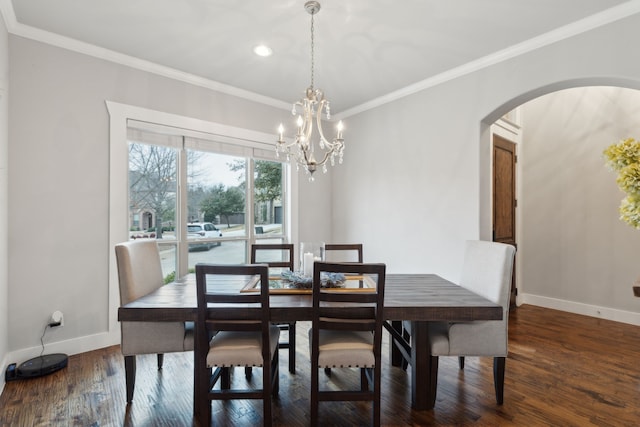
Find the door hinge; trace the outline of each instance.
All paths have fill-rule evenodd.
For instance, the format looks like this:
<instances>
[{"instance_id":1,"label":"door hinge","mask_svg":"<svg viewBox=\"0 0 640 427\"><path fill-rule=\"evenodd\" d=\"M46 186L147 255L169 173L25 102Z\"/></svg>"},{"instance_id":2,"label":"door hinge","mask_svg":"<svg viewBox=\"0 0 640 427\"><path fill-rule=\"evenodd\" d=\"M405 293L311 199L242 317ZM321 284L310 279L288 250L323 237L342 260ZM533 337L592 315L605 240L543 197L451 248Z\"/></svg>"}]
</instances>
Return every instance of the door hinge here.
<instances>
[{"instance_id":1,"label":"door hinge","mask_svg":"<svg viewBox=\"0 0 640 427\"><path fill-rule=\"evenodd\" d=\"M517 199L516 198L514 201L514 207L516 207L517 209L518 203Z\"/></svg>"}]
</instances>

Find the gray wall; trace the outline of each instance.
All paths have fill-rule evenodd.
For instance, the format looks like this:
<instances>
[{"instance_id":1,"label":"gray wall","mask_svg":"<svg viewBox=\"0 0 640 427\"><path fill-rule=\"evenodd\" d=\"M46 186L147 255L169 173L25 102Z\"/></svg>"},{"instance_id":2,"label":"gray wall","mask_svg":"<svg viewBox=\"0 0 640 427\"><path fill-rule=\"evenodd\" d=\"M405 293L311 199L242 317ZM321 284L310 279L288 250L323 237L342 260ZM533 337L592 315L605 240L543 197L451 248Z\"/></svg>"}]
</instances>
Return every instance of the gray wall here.
<instances>
[{"instance_id":1,"label":"gray wall","mask_svg":"<svg viewBox=\"0 0 640 427\"><path fill-rule=\"evenodd\" d=\"M614 83L638 88L640 61L632 41L640 22L640 17L632 17L449 81L347 119L345 163L310 184L303 178L299 179L299 239L365 243L365 260L386 262L390 272L434 272L457 281L464 240L487 236L489 149L487 127L494 120L517 105L553 90L574 85ZM65 327L51 332L45 340L64 347L66 341L104 332L108 326L109 232L108 228L109 122L105 100L272 133L276 124L290 119L288 112L11 35L9 39L9 80L10 104L9 155L11 159L8 198L9 291L10 299L8 327L0 326L0 360L20 352L38 354L41 330L54 309L65 312ZM638 311L639 298L624 305L610 295L621 293L631 284L615 283L609 293L580 288L561 280L564 301L588 301L599 306ZM623 246L593 262L638 265L634 253ZM2 350L2 331L8 331L8 349ZM5 291L0 277L0 299L6 306ZM608 187L614 177L604 174ZM561 278L562 271L548 272ZM534 255L523 250L524 258ZM571 249L570 241L562 249Z\"/></svg>"},{"instance_id":2,"label":"gray wall","mask_svg":"<svg viewBox=\"0 0 640 427\"><path fill-rule=\"evenodd\" d=\"M8 230L8 133L8 57L9 53L8 42L8 36L4 22L0 18L0 366L3 370L8 362L5 358L8 352L8 321L9 317L8 306L8 240L7 236ZM4 383L4 376L0 384L0 391L2 390Z\"/></svg>"},{"instance_id":3,"label":"gray wall","mask_svg":"<svg viewBox=\"0 0 640 427\"><path fill-rule=\"evenodd\" d=\"M518 105L544 94L567 87L612 84L638 89L640 79L640 59L631 41L640 23L640 16L636 15L553 44L449 81L399 100L349 118L349 155L358 161L348 163L349 167L334 171L333 179L346 185L333 185L332 230L335 236L347 236L348 240L364 242L366 261L385 261L390 272L434 272L453 280L458 280L464 239L491 238L489 124ZM579 310L580 304L594 304L588 310L602 311L606 308L623 311L627 319L640 323L640 299L632 299L630 292L633 277L613 276L584 285L579 279L585 277L584 272L567 281L566 268L556 262L550 265L534 262L524 272L521 291L548 292L533 270L545 267L544 278L553 278L554 291L544 303ZM611 273L624 264L626 272L637 269L638 232L620 223L615 212L616 200L599 232L603 235L610 231L625 235L624 239L611 238L608 247L601 247L587 259L593 270L602 265ZM587 173L597 167L598 191L603 187L616 194L614 177L603 169L601 159L583 164L581 155L576 160ZM568 236L577 240L547 241L564 253L574 250L574 244L587 244L591 223L580 222L581 234ZM526 239L533 232L528 227L521 241L523 248L517 259L527 263L546 250L543 244L528 246ZM609 133L603 129L595 153L620 137L617 129ZM553 209L557 199L540 197L541 209ZM560 209L561 221L570 222L575 212ZM521 214L529 221L535 221L524 207ZM536 125L527 120L524 130L525 134ZM571 268L578 268L579 261L574 257ZM413 218L407 220L405 212L414 212ZM522 196L529 196L530 185ZM526 148L536 150L535 143Z\"/></svg>"},{"instance_id":4,"label":"gray wall","mask_svg":"<svg viewBox=\"0 0 640 427\"><path fill-rule=\"evenodd\" d=\"M592 87L565 90L541 97L525 104L522 112L525 124L521 151L523 192L520 205L522 210L522 271L529 300L535 302L557 299L638 312L640 300L632 298L631 285L640 274L640 264L636 261L640 250L640 232L619 220L618 206L625 195L616 186L616 173L605 167L602 151L608 146L628 137L640 138L640 91L610 87Z\"/></svg>"},{"instance_id":5,"label":"gray wall","mask_svg":"<svg viewBox=\"0 0 640 427\"><path fill-rule=\"evenodd\" d=\"M52 343L95 335L108 330L108 297L109 239L109 116L104 100L275 134L276 125L291 118L290 112L194 86L16 36L10 36L10 88L14 96L10 106L11 122L9 155L11 159L9 195L9 276L11 303L9 310L9 351L39 354L43 328L52 312L60 309L65 315L65 326L48 331L44 342ZM329 192L324 195L316 194L321 203L304 216L311 219L328 217L329 203L321 201ZM319 177L316 192L328 189L330 181L322 182ZM328 225L321 220L319 230L328 236Z\"/></svg>"}]
</instances>

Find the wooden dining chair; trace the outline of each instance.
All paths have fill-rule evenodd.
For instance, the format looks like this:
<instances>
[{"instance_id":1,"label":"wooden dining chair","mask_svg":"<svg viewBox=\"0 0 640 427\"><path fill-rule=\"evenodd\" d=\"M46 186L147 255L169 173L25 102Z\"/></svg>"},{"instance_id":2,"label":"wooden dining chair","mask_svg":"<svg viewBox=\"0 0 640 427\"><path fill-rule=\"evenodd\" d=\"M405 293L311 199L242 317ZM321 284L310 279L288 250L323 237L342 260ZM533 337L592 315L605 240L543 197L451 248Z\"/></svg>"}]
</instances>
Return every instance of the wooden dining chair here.
<instances>
[{"instance_id":1,"label":"wooden dining chair","mask_svg":"<svg viewBox=\"0 0 640 427\"><path fill-rule=\"evenodd\" d=\"M502 306L503 310L503 320L463 322L430 322L428 332L431 349L433 373L437 376L438 356L458 356L460 369L464 369L465 356L489 356L494 358L494 386L497 405L504 404L504 380L506 360L508 352L508 323L512 274L515 251L515 246L496 242L482 241L467 241L466 245L460 285ZM404 322L406 336L410 336L410 322ZM436 385L437 380L431 384ZM434 396L437 390L433 390Z\"/></svg>"},{"instance_id":2,"label":"wooden dining chair","mask_svg":"<svg viewBox=\"0 0 640 427\"><path fill-rule=\"evenodd\" d=\"M271 400L273 395L277 395L279 386L278 373L278 353L277 346L280 330L270 322L269 297L268 276L268 267L264 265L228 265L196 264L197 311L195 365L194 370L194 390L196 415L201 426L209 426L211 422L211 400L247 399L261 399L263 403L263 425L268 426L272 424ZM262 367L262 388L231 389L231 369L235 367L249 367ZM259 280L258 292L239 292L250 280ZM215 387L219 379L220 387Z\"/></svg>"},{"instance_id":3,"label":"wooden dining chair","mask_svg":"<svg viewBox=\"0 0 640 427\"><path fill-rule=\"evenodd\" d=\"M251 249L251 264L259 263L269 265L270 275L279 270L286 269L294 271L294 244L252 244ZM280 340L278 347L281 349L288 349L288 367L290 373L295 374L296 344L296 321L289 322L280 322L276 323L281 330L287 332L287 341Z\"/></svg>"},{"instance_id":4,"label":"wooden dining chair","mask_svg":"<svg viewBox=\"0 0 640 427\"><path fill-rule=\"evenodd\" d=\"M354 262L363 263L363 244L325 244L325 262Z\"/></svg>"},{"instance_id":5,"label":"wooden dining chair","mask_svg":"<svg viewBox=\"0 0 640 427\"><path fill-rule=\"evenodd\" d=\"M312 327L309 332L311 355L311 412L310 416L312 425L318 425L319 405L320 401L372 401L373 425L380 426L381 352L385 275L385 264L341 263L315 262L314 269L312 299ZM322 368L360 368L360 388L355 390L320 389L318 370ZM373 287L347 289L323 288L320 281L326 273L356 274L373 283Z\"/></svg>"},{"instance_id":6,"label":"wooden dining chair","mask_svg":"<svg viewBox=\"0 0 640 427\"><path fill-rule=\"evenodd\" d=\"M333 263L338 262L354 262L363 263L363 244L325 244L325 259L324 261ZM331 375L331 368L325 368L324 371L327 376Z\"/></svg>"},{"instance_id":7,"label":"wooden dining chair","mask_svg":"<svg viewBox=\"0 0 640 427\"><path fill-rule=\"evenodd\" d=\"M193 322L131 322L123 321L121 325L121 351L124 357L125 367L126 399L127 403L132 402L135 386L136 364L136 355L145 354L157 354L158 369L162 369L164 353L189 351L194 349L194 329ZM119 284L120 304L124 305L155 290L164 285L160 256L156 239L145 239L116 244L115 250Z\"/></svg>"}]
</instances>

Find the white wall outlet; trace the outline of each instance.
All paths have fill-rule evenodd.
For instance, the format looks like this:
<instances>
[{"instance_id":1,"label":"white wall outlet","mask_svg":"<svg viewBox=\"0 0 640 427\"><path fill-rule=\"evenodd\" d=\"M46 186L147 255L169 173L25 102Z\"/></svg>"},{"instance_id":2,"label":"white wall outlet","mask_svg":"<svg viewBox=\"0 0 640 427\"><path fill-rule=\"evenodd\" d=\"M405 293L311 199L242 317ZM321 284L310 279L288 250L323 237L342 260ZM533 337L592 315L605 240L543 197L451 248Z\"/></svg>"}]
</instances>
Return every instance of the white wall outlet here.
<instances>
[{"instance_id":1,"label":"white wall outlet","mask_svg":"<svg viewBox=\"0 0 640 427\"><path fill-rule=\"evenodd\" d=\"M60 311L56 311L51 315L50 324L48 324L52 327L60 326L64 326L64 317L62 312Z\"/></svg>"}]
</instances>

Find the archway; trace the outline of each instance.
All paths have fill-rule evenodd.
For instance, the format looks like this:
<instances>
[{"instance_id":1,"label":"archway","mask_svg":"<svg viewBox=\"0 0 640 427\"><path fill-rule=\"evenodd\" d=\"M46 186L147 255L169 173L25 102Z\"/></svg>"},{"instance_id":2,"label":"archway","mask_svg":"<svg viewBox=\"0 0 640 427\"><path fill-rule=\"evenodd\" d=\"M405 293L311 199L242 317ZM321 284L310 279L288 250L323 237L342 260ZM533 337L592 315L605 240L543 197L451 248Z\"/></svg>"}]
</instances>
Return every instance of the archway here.
<instances>
[{"instance_id":1,"label":"archway","mask_svg":"<svg viewBox=\"0 0 640 427\"><path fill-rule=\"evenodd\" d=\"M507 102L492 112L482 123L481 146L481 221L482 238L491 239L491 210L490 161L492 126L497 119L517 106L523 114L522 135L519 148L518 235L519 253L517 266L519 290L518 304L527 303L640 325L640 319L632 295L631 286L640 272L637 268L636 254L640 251L640 233L618 220L617 208L622 195L616 188L615 175L605 167L602 152L608 145L626 137L640 137L640 83L608 79L592 79L559 83L535 90ZM615 310L606 307L624 307Z\"/></svg>"}]
</instances>

